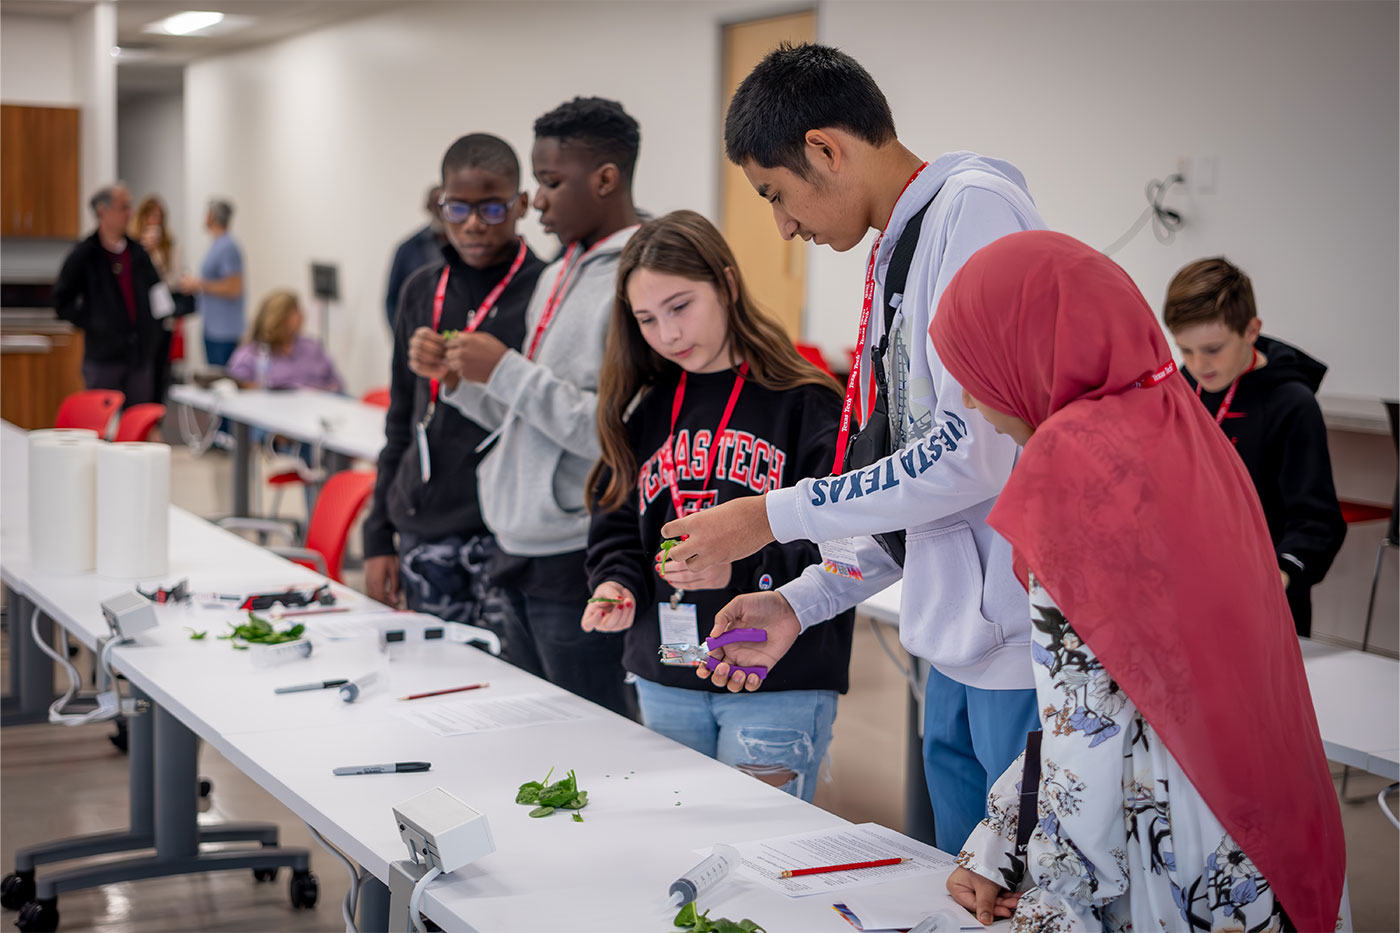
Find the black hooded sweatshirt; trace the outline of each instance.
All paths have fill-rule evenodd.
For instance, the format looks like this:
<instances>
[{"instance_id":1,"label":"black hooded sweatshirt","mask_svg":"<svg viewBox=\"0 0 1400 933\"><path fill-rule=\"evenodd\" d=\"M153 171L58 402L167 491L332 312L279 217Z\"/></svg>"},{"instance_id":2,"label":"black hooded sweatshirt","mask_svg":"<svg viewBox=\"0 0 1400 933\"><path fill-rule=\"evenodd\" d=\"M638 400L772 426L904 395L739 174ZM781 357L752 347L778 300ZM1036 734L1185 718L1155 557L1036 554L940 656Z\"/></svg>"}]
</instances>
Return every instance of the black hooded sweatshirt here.
<instances>
[{"instance_id":1,"label":"black hooded sweatshirt","mask_svg":"<svg viewBox=\"0 0 1400 933\"><path fill-rule=\"evenodd\" d=\"M1288 599L1299 635L1309 635L1311 628L1310 588L1323 579L1339 550L1347 530L1334 488L1326 430L1315 395L1328 368L1294 346L1262 335L1255 346L1268 363L1240 377L1235 397L1221 425L1248 469L1261 501L1280 568L1289 575ZM1200 398L1213 417L1218 412L1227 391L1201 393ZM1193 389L1197 383L1187 374Z\"/></svg>"}]
</instances>

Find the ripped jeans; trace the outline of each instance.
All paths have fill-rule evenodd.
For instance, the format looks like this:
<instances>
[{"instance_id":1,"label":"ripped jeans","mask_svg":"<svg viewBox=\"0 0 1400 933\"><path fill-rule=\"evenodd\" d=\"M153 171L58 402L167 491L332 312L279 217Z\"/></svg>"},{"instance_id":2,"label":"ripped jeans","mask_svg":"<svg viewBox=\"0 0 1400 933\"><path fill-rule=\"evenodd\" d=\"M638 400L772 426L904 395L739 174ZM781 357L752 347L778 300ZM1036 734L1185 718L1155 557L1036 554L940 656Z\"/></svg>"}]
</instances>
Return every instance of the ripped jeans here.
<instances>
[{"instance_id":1,"label":"ripped jeans","mask_svg":"<svg viewBox=\"0 0 1400 933\"><path fill-rule=\"evenodd\" d=\"M811 803L820 768L829 747L837 704L836 690L799 690L730 694L662 685L637 677L636 686L643 722L648 728Z\"/></svg>"}]
</instances>

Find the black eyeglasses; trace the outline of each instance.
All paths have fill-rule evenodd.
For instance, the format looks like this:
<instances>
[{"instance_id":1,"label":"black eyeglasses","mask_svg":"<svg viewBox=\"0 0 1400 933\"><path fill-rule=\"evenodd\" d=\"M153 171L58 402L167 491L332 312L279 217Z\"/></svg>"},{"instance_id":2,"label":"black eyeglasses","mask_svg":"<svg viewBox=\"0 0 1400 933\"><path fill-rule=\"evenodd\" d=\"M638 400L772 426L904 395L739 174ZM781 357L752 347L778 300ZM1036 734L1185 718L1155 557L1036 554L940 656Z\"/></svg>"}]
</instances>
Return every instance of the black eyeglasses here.
<instances>
[{"instance_id":1,"label":"black eyeglasses","mask_svg":"<svg viewBox=\"0 0 1400 933\"><path fill-rule=\"evenodd\" d=\"M493 199L471 202L440 197L438 203L445 221L452 224L466 223L474 211L486 225L498 225L507 219L510 206L518 196L518 194L507 201Z\"/></svg>"}]
</instances>

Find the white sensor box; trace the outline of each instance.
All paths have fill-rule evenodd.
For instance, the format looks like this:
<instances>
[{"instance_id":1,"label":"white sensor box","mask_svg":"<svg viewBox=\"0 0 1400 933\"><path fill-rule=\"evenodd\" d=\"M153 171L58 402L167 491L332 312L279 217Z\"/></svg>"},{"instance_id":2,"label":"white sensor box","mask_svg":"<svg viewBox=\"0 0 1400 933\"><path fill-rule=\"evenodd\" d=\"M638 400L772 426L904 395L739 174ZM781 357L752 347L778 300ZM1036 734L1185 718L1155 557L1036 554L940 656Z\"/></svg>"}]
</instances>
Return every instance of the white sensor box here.
<instances>
[{"instance_id":1,"label":"white sensor box","mask_svg":"<svg viewBox=\"0 0 1400 933\"><path fill-rule=\"evenodd\" d=\"M441 787L435 788L392 807L401 836L413 851L415 860L440 868L445 873L454 871L494 851L495 847L486 817Z\"/></svg>"}]
</instances>

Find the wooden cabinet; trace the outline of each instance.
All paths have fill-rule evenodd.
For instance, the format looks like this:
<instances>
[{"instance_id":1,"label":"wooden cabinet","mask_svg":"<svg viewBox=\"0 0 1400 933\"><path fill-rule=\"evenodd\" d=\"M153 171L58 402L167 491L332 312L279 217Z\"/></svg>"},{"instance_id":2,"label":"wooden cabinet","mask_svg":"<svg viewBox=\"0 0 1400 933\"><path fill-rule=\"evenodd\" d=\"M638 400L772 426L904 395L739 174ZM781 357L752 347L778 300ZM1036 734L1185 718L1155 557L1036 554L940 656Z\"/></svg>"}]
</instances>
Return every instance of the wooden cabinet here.
<instances>
[{"instance_id":1,"label":"wooden cabinet","mask_svg":"<svg viewBox=\"0 0 1400 933\"><path fill-rule=\"evenodd\" d=\"M0 104L0 236L77 239L79 233L79 111L75 108L34 107Z\"/></svg>"},{"instance_id":2,"label":"wooden cabinet","mask_svg":"<svg viewBox=\"0 0 1400 933\"><path fill-rule=\"evenodd\" d=\"M53 427L59 405L67 396L84 388L81 367L83 352L83 334L65 322L57 320L52 313L26 312L13 313L7 309L0 317L0 418L26 429Z\"/></svg>"}]
</instances>

